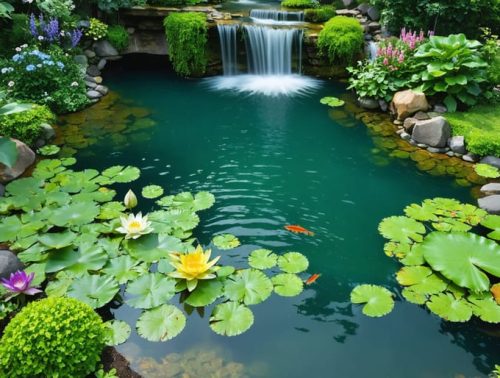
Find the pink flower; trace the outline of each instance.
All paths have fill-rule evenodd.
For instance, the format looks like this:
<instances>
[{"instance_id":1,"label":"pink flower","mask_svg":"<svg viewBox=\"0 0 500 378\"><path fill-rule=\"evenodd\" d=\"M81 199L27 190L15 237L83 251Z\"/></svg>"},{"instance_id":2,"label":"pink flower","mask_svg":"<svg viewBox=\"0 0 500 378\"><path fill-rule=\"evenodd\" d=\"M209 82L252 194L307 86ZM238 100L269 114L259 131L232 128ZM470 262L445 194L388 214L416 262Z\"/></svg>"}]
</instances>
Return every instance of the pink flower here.
<instances>
[{"instance_id":1,"label":"pink flower","mask_svg":"<svg viewBox=\"0 0 500 378\"><path fill-rule=\"evenodd\" d=\"M11 274L9 279L1 278L1 284L10 292L12 297L20 294L33 295L41 292L41 290L31 286L31 281L32 283L34 276L34 272L27 275L25 271L18 271Z\"/></svg>"},{"instance_id":2,"label":"pink flower","mask_svg":"<svg viewBox=\"0 0 500 378\"><path fill-rule=\"evenodd\" d=\"M383 63L383 64L387 66L389 63L389 62L387 58L388 57L384 58Z\"/></svg>"}]
</instances>

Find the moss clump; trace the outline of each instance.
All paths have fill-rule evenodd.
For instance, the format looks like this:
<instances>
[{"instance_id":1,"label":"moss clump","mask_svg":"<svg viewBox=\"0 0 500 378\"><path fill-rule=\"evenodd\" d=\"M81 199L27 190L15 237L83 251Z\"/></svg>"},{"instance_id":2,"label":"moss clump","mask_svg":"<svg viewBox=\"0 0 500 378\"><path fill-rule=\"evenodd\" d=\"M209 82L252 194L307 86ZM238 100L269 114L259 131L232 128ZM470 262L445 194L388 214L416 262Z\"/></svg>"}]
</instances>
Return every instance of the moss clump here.
<instances>
[{"instance_id":1,"label":"moss clump","mask_svg":"<svg viewBox=\"0 0 500 378\"><path fill-rule=\"evenodd\" d=\"M300 8L298 9L313 8L319 6L318 2L314 0L283 0L281 4L283 7L290 8Z\"/></svg>"},{"instance_id":2,"label":"moss clump","mask_svg":"<svg viewBox=\"0 0 500 378\"><path fill-rule=\"evenodd\" d=\"M121 25L113 25L109 27L107 33L107 38L110 43L119 51L123 51L128 47L129 43L129 35L126 29Z\"/></svg>"},{"instance_id":3,"label":"moss clump","mask_svg":"<svg viewBox=\"0 0 500 378\"><path fill-rule=\"evenodd\" d=\"M33 105L31 109L26 111L12 114L5 116L0 116L0 135L18 139L29 145L33 145L36 140L40 137L43 132L42 123L51 123L55 121L55 117L47 106Z\"/></svg>"},{"instance_id":4,"label":"moss clump","mask_svg":"<svg viewBox=\"0 0 500 378\"><path fill-rule=\"evenodd\" d=\"M329 5L325 5L318 8L313 8L305 9L304 14L305 21L315 23L320 23L325 22L335 16L335 7Z\"/></svg>"},{"instance_id":5,"label":"moss clump","mask_svg":"<svg viewBox=\"0 0 500 378\"><path fill-rule=\"evenodd\" d=\"M323 30L319 33L318 40L318 45L320 52L332 62L337 61L348 63L352 62L361 52L364 44L364 36L363 29L359 21L353 18L342 16L337 16L330 19L325 25Z\"/></svg>"},{"instance_id":6,"label":"moss clump","mask_svg":"<svg viewBox=\"0 0 500 378\"><path fill-rule=\"evenodd\" d=\"M208 30L206 23L206 17L203 13L195 12L188 12L184 13L172 13L164 19L164 24L169 51L169 55L173 64L175 71L179 74L184 76L201 75L205 72L207 63L207 56L206 51Z\"/></svg>"},{"instance_id":7,"label":"moss clump","mask_svg":"<svg viewBox=\"0 0 500 378\"><path fill-rule=\"evenodd\" d=\"M93 311L91 307L75 299L51 297L30 303L17 314L7 326L0 342L0 377L84 377L94 371L98 362L105 343L106 328L101 318Z\"/></svg>"}]
</instances>

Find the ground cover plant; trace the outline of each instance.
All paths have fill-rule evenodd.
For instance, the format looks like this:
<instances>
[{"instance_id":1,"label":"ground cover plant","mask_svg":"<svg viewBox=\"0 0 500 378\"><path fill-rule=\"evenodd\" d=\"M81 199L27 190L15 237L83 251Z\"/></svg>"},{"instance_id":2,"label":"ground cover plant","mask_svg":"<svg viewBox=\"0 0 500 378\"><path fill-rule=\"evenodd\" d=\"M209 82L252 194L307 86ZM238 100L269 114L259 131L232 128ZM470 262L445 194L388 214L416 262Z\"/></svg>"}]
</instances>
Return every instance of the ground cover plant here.
<instances>
[{"instance_id":1,"label":"ground cover plant","mask_svg":"<svg viewBox=\"0 0 500 378\"><path fill-rule=\"evenodd\" d=\"M318 47L323 55L327 57L330 61L351 62L360 54L364 43L364 36L362 27L358 20L349 17L341 16L336 16L325 23L324 27L318 35Z\"/></svg>"}]
</instances>

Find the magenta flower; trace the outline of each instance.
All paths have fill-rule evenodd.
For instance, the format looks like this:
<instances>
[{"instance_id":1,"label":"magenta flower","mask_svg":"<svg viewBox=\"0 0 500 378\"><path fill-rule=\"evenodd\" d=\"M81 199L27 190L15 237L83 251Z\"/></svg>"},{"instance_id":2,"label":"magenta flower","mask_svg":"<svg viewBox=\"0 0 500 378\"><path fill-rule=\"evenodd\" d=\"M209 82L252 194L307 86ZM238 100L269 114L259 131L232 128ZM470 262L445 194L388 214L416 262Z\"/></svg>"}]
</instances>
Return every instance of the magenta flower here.
<instances>
[{"instance_id":1,"label":"magenta flower","mask_svg":"<svg viewBox=\"0 0 500 378\"><path fill-rule=\"evenodd\" d=\"M10 293L11 291L11 296L16 296L20 294L33 295L41 292L41 290L31 286L31 281L32 283L34 277L34 273L30 273L28 276L25 271L18 271L11 274L9 279L2 278L1 283Z\"/></svg>"}]
</instances>

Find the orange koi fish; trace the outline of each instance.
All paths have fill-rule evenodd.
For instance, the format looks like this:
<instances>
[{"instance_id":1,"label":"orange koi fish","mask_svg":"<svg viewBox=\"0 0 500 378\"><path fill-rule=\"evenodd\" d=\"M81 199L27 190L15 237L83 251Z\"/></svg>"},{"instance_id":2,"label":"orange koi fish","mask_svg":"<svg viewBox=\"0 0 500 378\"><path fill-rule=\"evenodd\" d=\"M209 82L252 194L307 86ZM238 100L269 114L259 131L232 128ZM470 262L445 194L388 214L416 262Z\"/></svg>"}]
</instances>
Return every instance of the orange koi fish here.
<instances>
[{"instance_id":1,"label":"orange koi fish","mask_svg":"<svg viewBox=\"0 0 500 378\"><path fill-rule=\"evenodd\" d=\"M306 285L310 285L316 282L316 280L322 275L320 274L312 274L305 282Z\"/></svg>"},{"instance_id":2,"label":"orange koi fish","mask_svg":"<svg viewBox=\"0 0 500 378\"><path fill-rule=\"evenodd\" d=\"M301 226L297 225L287 225L283 227L285 228L285 229L294 233L301 233L309 236L313 236L315 234Z\"/></svg>"}]
</instances>

